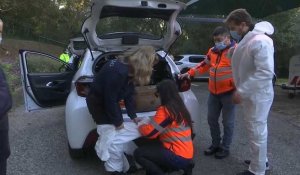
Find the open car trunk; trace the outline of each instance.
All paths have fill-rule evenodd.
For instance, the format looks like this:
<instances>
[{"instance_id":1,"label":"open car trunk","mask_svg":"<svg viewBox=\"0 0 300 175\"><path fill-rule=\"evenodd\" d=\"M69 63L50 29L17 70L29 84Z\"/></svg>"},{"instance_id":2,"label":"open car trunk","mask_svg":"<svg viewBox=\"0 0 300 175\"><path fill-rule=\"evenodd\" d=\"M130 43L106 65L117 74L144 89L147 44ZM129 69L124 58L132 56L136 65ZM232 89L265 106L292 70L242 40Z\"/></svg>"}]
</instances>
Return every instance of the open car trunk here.
<instances>
[{"instance_id":1,"label":"open car trunk","mask_svg":"<svg viewBox=\"0 0 300 175\"><path fill-rule=\"evenodd\" d=\"M160 100L155 95L156 89L156 85L150 85L146 86L140 86L135 88L136 90L135 98L136 102L136 111L139 112L144 112L155 111L156 109L160 104Z\"/></svg>"},{"instance_id":2,"label":"open car trunk","mask_svg":"<svg viewBox=\"0 0 300 175\"><path fill-rule=\"evenodd\" d=\"M169 66L167 61L159 55L157 56L160 58L158 63L154 66L153 65L153 69L150 82L147 86L136 86L135 89L135 95L136 111L137 113L142 112L146 112L155 111L156 109L160 104L160 99L155 96L156 89L156 85L160 82L165 79L173 79L170 66ZM98 58L95 62L94 69L93 69L95 74L96 73L100 71L102 67L108 60L115 59L116 52L115 54L111 54L103 55ZM124 106L124 105L121 101L120 104L124 112L126 112Z\"/></svg>"}]
</instances>

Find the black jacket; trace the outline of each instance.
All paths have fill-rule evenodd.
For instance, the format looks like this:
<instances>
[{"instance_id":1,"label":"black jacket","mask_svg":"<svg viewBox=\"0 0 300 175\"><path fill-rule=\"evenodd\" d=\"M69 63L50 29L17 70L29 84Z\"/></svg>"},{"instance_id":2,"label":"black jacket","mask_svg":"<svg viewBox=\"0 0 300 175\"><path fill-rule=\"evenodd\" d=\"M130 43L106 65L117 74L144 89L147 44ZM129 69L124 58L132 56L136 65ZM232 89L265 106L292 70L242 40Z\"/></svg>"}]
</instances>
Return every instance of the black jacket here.
<instances>
[{"instance_id":1,"label":"black jacket","mask_svg":"<svg viewBox=\"0 0 300 175\"><path fill-rule=\"evenodd\" d=\"M134 84L128 76L128 65L124 64L117 60L109 60L96 75L94 81L91 86L90 91L86 99L89 111L97 124L112 124L116 126L120 126L123 122L122 112L119 103L120 100L124 100L127 113L131 119L136 117L135 109L134 96Z\"/></svg>"},{"instance_id":2,"label":"black jacket","mask_svg":"<svg viewBox=\"0 0 300 175\"><path fill-rule=\"evenodd\" d=\"M12 99L9 90L4 73L2 69L0 67L0 121L2 117L4 117L12 106Z\"/></svg>"},{"instance_id":3,"label":"black jacket","mask_svg":"<svg viewBox=\"0 0 300 175\"><path fill-rule=\"evenodd\" d=\"M7 159L10 153L9 145L8 132L8 120L7 113L11 107L12 105L12 99L9 90L4 73L0 67L0 159L2 160Z\"/></svg>"}]
</instances>

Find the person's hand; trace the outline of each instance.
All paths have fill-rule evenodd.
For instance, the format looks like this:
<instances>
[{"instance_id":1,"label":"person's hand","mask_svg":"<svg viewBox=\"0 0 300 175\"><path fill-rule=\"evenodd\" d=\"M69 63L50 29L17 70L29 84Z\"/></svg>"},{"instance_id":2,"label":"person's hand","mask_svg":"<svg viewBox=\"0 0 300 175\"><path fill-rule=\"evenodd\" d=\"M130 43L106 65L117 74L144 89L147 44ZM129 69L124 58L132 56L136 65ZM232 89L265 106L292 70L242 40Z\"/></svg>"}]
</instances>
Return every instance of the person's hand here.
<instances>
[{"instance_id":1,"label":"person's hand","mask_svg":"<svg viewBox=\"0 0 300 175\"><path fill-rule=\"evenodd\" d=\"M185 74L179 74L178 77L179 79L183 79L186 78L190 79L190 75L187 73L183 73Z\"/></svg>"},{"instance_id":2,"label":"person's hand","mask_svg":"<svg viewBox=\"0 0 300 175\"><path fill-rule=\"evenodd\" d=\"M137 117L133 119L134 123L137 124L143 119Z\"/></svg>"},{"instance_id":3,"label":"person's hand","mask_svg":"<svg viewBox=\"0 0 300 175\"><path fill-rule=\"evenodd\" d=\"M240 104L242 101L241 95L236 91L235 91L233 95L233 103L236 104Z\"/></svg>"},{"instance_id":4,"label":"person's hand","mask_svg":"<svg viewBox=\"0 0 300 175\"><path fill-rule=\"evenodd\" d=\"M123 122L120 126L116 127L116 130L120 130L124 128L124 124Z\"/></svg>"}]
</instances>

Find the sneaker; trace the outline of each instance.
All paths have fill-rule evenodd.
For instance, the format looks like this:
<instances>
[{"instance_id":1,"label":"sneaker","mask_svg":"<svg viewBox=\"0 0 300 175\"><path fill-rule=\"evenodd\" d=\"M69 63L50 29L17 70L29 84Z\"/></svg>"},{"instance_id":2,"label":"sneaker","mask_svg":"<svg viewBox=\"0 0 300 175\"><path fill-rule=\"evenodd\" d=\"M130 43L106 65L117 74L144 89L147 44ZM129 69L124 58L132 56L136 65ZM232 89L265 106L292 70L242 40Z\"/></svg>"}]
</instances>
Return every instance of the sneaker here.
<instances>
[{"instance_id":1,"label":"sneaker","mask_svg":"<svg viewBox=\"0 0 300 175\"><path fill-rule=\"evenodd\" d=\"M245 166L249 166L251 162L250 160L246 160L243 162L247 165ZM266 170L270 170L270 167L268 162L266 162Z\"/></svg>"},{"instance_id":2,"label":"sneaker","mask_svg":"<svg viewBox=\"0 0 300 175\"><path fill-rule=\"evenodd\" d=\"M220 148L215 154L215 158L218 159L222 159L228 157L230 153L229 150L225 150Z\"/></svg>"},{"instance_id":3,"label":"sneaker","mask_svg":"<svg viewBox=\"0 0 300 175\"><path fill-rule=\"evenodd\" d=\"M236 174L237 175L255 175L255 174L247 170Z\"/></svg>"},{"instance_id":4,"label":"sneaker","mask_svg":"<svg viewBox=\"0 0 300 175\"><path fill-rule=\"evenodd\" d=\"M192 171L195 165L194 161L191 161L187 168L184 170L184 174L182 175L192 175Z\"/></svg>"},{"instance_id":5,"label":"sneaker","mask_svg":"<svg viewBox=\"0 0 300 175\"><path fill-rule=\"evenodd\" d=\"M217 147L211 146L209 148L204 151L204 154L207 156L209 156L214 154L221 148Z\"/></svg>"}]
</instances>

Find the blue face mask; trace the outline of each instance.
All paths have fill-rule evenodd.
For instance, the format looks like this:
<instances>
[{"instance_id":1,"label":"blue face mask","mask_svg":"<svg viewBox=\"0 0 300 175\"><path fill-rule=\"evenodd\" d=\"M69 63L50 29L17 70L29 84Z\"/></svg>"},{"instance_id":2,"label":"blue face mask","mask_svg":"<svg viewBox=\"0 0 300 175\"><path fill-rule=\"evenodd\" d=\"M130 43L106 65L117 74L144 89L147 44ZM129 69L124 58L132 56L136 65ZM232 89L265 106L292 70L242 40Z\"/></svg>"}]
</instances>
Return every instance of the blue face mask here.
<instances>
[{"instance_id":1,"label":"blue face mask","mask_svg":"<svg viewBox=\"0 0 300 175\"><path fill-rule=\"evenodd\" d=\"M240 41L242 37L242 36L237 33L237 31L230 31L230 35L233 36L231 37L237 41Z\"/></svg>"},{"instance_id":2,"label":"blue face mask","mask_svg":"<svg viewBox=\"0 0 300 175\"><path fill-rule=\"evenodd\" d=\"M215 47L216 49L221 50L225 49L227 46L224 42L224 41L220 42L215 43Z\"/></svg>"}]
</instances>

